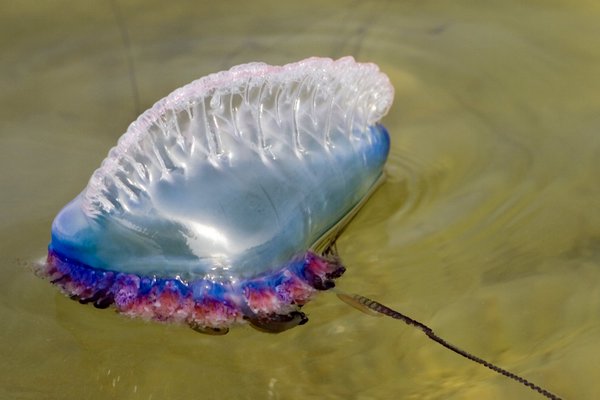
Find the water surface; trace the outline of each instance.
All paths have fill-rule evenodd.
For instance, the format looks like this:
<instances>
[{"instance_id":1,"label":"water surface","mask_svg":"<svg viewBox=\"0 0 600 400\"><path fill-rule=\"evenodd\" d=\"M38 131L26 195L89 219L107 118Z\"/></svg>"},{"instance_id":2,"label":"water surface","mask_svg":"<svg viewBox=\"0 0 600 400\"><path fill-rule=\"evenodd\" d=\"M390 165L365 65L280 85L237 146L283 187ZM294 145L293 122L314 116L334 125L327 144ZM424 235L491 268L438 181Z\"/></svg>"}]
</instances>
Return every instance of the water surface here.
<instances>
[{"instance_id":1,"label":"water surface","mask_svg":"<svg viewBox=\"0 0 600 400\"><path fill-rule=\"evenodd\" d=\"M135 116L175 88L208 73L255 59L279 65L314 55L334 57L352 55L360 61L374 61L392 78L397 99L385 122L392 136L392 152L387 167L388 179L339 239L338 249L349 270L340 282L341 289L371 296L425 322L450 341L530 379L567 398L600 398L596 361L600 356L600 88L599 6L591 1L507 1L491 6L465 1L444 5L429 2L373 1L230 2L208 5L156 1L46 2L21 1L2 5L0 80L0 313L0 397L20 399L162 399L166 398L329 399L537 399L537 394L443 349L400 322L361 315L326 293L306 307L310 323L280 335L261 334L249 328L237 328L224 337L201 336L188 328L147 323L77 304L31 273L26 264L44 256L52 220L58 210L78 193Z\"/></svg>"}]
</instances>

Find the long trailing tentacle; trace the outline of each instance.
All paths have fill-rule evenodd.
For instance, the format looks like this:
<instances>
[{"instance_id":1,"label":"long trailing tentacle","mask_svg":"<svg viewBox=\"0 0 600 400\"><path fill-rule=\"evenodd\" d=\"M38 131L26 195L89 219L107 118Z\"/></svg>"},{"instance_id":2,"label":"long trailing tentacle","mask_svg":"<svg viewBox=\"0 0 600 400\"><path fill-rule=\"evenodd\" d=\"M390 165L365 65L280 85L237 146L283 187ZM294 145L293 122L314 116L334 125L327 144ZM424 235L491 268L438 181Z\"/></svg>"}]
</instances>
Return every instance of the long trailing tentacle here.
<instances>
[{"instance_id":1,"label":"long trailing tentacle","mask_svg":"<svg viewBox=\"0 0 600 400\"><path fill-rule=\"evenodd\" d=\"M353 307L370 315L374 312L396 319L400 320L419 329L431 339L446 348L472 361L482 365L504 376L514 380L552 400L561 400L560 397L522 377L507 370L497 366L489 362L455 346L437 335L430 327L382 304L378 302L361 295L356 294L350 295L342 293L336 293L340 299Z\"/></svg>"}]
</instances>

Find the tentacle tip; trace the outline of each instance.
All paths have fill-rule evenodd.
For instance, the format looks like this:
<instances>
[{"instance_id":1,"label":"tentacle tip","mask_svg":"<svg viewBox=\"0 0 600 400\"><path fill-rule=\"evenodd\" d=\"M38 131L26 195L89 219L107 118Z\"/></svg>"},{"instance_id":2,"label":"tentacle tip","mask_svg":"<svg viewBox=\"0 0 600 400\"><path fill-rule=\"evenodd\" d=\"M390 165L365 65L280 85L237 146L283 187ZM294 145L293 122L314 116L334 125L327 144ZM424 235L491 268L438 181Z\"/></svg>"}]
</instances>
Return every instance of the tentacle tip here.
<instances>
[{"instance_id":1,"label":"tentacle tip","mask_svg":"<svg viewBox=\"0 0 600 400\"><path fill-rule=\"evenodd\" d=\"M257 315L257 314L245 316L245 318L250 324L254 328L262 332L271 333L280 333L300 325L305 325L308 321L308 317L303 312L297 311L293 311L287 314L271 314Z\"/></svg>"},{"instance_id":2,"label":"tentacle tip","mask_svg":"<svg viewBox=\"0 0 600 400\"><path fill-rule=\"evenodd\" d=\"M221 336L226 334L230 331L228 327L218 327L204 326L193 321L192 321L187 324L191 329L197 332L209 335L217 336Z\"/></svg>"}]
</instances>

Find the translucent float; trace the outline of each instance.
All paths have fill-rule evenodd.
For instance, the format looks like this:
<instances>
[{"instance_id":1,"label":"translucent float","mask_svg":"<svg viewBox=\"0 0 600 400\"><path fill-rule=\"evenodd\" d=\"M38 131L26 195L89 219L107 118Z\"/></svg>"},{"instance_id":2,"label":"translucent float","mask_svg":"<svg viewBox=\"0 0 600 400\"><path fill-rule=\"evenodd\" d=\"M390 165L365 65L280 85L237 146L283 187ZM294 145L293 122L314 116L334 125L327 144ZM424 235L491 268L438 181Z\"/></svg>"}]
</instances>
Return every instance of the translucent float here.
<instances>
[{"instance_id":1,"label":"translucent float","mask_svg":"<svg viewBox=\"0 0 600 400\"><path fill-rule=\"evenodd\" d=\"M57 215L52 226L52 238L42 273L74 299L103 308L113 305L122 314L145 319L186 324L199 331L216 334L226 333L230 326L244 322L267 332L278 332L308 321L300 309L319 291L329 289L345 270L337 257L328 250L344 226L381 182L389 147L389 135L379 122L391 106L394 91L387 77L373 64L362 64L348 57L337 60L313 58L279 67L254 62L204 77L172 92L133 122L92 176L86 188Z\"/></svg>"}]
</instances>

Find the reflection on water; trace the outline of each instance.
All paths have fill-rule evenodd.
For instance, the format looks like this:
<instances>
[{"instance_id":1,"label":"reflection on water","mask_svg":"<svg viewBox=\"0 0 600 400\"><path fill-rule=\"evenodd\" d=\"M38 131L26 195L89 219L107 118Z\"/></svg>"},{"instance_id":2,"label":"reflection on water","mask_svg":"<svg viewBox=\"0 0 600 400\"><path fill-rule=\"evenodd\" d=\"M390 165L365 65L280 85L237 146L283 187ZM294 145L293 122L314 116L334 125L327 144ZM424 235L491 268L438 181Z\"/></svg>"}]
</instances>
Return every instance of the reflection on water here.
<instances>
[{"instance_id":1,"label":"reflection on water","mask_svg":"<svg viewBox=\"0 0 600 400\"><path fill-rule=\"evenodd\" d=\"M598 210L600 161L600 81L597 76L600 54L597 44L599 8L592 2L505 2L492 6L422 4L418 2L299 2L280 4L249 2L203 5L118 1L129 35L142 108L197 77L243 62L258 60L280 64L315 55L336 57L351 54L361 61L376 61L396 86L396 103L385 121L394 145L387 170L388 179L342 236L337 246L349 269L340 283L342 289L374 297L421 320L454 343L529 378L566 398L597 398L600 393L594 362L600 355L600 214ZM392 320L369 318L325 294L308 306L310 324L273 337L240 327L224 337L205 337L184 328L143 323L74 303L31 274L22 264L44 255L51 222L57 211L80 190L135 115L127 55L111 2L15 2L4 7L0 39L3 55L0 82L0 253L4 257L0 283L0 398L111 398L146 399L194 397L295 399L300 398L401 398L428 399L539 398L525 389L432 344L418 332Z\"/></svg>"}]
</instances>

